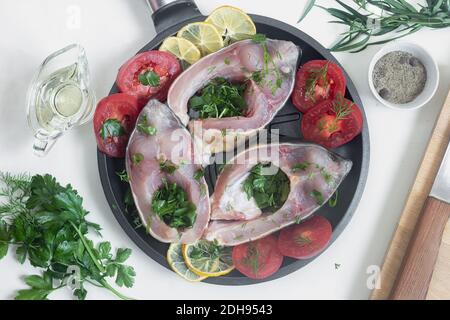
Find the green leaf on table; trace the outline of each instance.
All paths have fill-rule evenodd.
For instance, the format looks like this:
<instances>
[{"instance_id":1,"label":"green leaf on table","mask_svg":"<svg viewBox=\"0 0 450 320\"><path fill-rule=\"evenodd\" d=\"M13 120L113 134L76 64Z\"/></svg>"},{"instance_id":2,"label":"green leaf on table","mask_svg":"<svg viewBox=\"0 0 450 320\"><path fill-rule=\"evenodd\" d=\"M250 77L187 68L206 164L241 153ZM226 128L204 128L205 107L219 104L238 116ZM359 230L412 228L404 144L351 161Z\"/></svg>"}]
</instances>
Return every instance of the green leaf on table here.
<instances>
[{"instance_id":1,"label":"green leaf on table","mask_svg":"<svg viewBox=\"0 0 450 320\"><path fill-rule=\"evenodd\" d=\"M128 288L132 287L134 284L134 278L136 274L132 266L119 265L117 271L116 283L119 287L123 287L124 286Z\"/></svg>"},{"instance_id":2,"label":"green leaf on table","mask_svg":"<svg viewBox=\"0 0 450 320\"><path fill-rule=\"evenodd\" d=\"M52 281L51 277L45 277L37 275L33 275L25 277L25 283L31 287L31 288L38 289L45 289L49 290L53 289L51 279Z\"/></svg>"},{"instance_id":3,"label":"green leaf on table","mask_svg":"<svg viewBox=\"0 0 450 320\"><path fill-rule=\"evenodd\" d=\"M0 260L6 256L8 251L9 245L8 243L1 243L0 241Z\"/></svg>"},{"instance_id":4,"label":"green leaf on table","mask_svg":"<svg viewBox=\"0 0 450 320\"><path fill-rule=\"evenodd\" d=\"M27 247L25 245L21 245L16 248L16 257L19 263L22 264L25 262L27 255Z\"/></svg>"},{"instance_id":5,"label":"green leaf on table","mask_svg":"<svg viewBox=\"0 0 450 320\"><path fill-rule=\"evenodd\" d=\"M80 289L75 289L73 293L78 299L79 300L85 300L87 295L87 290L83 288L78 288Z\"/></svg>"},{"instance_id":6,"label":"green leaf on table","mask_svg":"<svg viewBox=\"0 0 450 320\"><path fill-rule=\"evenodd\" d=\"M36 289L30 288L32 289L19 290L17 295L14 300L47 300L48 295L54 290L40 289Z\"/></svg>"},{"instance_id":7,"label":"green leaf on table","mask_svg":"<svg viewBox=\"0 0 450 320\"><path fill-rule=\"evenodd\" d=\"M128 248L118 248L116 254L115 262L122 263L126 261L130 256L132 252L132 250Z\"/></svg>"},{"instance_id":8,"label":"green leaf on table","mask_svg":"<svg viewBox=\"0 0 450 320\"><path fill-rule=\"evenodd\" d=\"M111 256L110 251L111 253L111 244L108 242L101 242L98 246L99 258L102 259L109 259Z\"/></svg>"}]
</instances>

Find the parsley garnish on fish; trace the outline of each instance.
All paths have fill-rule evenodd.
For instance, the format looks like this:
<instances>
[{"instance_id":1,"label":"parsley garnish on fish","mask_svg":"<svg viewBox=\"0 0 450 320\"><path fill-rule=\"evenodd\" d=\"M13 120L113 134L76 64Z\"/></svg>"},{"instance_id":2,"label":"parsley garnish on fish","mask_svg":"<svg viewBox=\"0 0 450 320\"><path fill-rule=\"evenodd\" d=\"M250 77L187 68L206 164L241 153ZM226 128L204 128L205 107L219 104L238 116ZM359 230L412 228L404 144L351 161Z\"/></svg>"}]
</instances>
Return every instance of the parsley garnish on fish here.
<instances>
[{"instance_id":1,"label":"parsley garnish on fish","mask_svg":"<svg viewBox=\"0 0 450 320\"><path fill-rule=\"evenodd\" d=\"M133 154L131 158L132 162L134 165L138 165L144 160L144 156L140 153L135 153L137 154Z\"/></svg>"},{"instance_id":2,"label":"parsley garnish on fish","mask_svg":"<svg viewBox=\"0 0 450 320\"><path fill-rule=\"evenodd\" d=\"M120 248L114 253L110 242L104 241L95 245L89 237L89 231L95 231L99 236L100 226L87 220L88 211L83 208L82 204L83 200L77 192L71 185L61 186L52 175L37 175L30 177L26 175L13 175L0 173L1 190L0 195L3 201L0 205L0 259L4 257L10 247L14 246L17 260L23 264L27 259L33 267L39 268L42 272L24 277L24 279L29 288L17 291L16 299L37 300L47 299L54 292L62 288L69 288L69 283L75 280L76 288L71 288L72 295L81 300L86 298L89 284L108 290L120 298L129 300L109 284L108 279L113 277L118 286L132 287L134 283L135 272L133 267L123 264L131 254L131 249ZM78 275L75 270L81 271Z\"/></svg>"},{"instance_id":3,"label":"parsley garnish on fish","mask_svg":"<svg viewBox=\"0 0 450 320\"><path fill-rule=\"evenodd\" d=\"M263 49L263 69L252 73L251 78L257 83L261 85L268 86L271 90L274 96L276 92L281 86L283 81L281 73L279 69L276 65L273 58L270 53L267 43L267 37L263 34L255 34L252 38L253 42L261 45ZM267 80L269 75L275 75L275 81L271 80ZM276 55L281 55L278 51Z\"/></svg>"},{"instance_id":4,"label":"parsley garnish on fish","mask_svg":"<svg viewBox=\"0 0 450 320\"><path fill-rule=\"evenodd\" d=\"M263 175L262 170L271 166L271 164L264 164L260 163L252 168L250 174L244 182L242 187L247 196L248 199L254 198L256 203L260 209L268 209L270 212L281 208L284 203L287 199L290 189L289 179L283 171L279 168L277 173L272 175Z\"/></svg>"},{"instance_id":5,"label":"parsley garnish on fish","mask_svg":"<svg viewBox=\"0 0 450 320\"><path fill-rule=\"evenodd\" d=\"M160 76L156 73L153 71L146 71L138 76L138 79L141 84L147 86L156 87L160 85Z\"/></svg>"},{"instance_id":6,"label":"parsley garnish on fish","mask_svg":"<svg viewBox=\"0 0 450 320\"><path fill-rule=\"evenodd\" d=\"M157 129L149 125L148 124L147 119L147 115L143 114L145 115L142 115L136 127L139 132L149 136L152 136L156 134L157 130Z\"/></svg>"},{"instance_id":7,"label":"parsley garnish on fish","mask_svg":"<svg viewBox=\"0 0 450 320\"><path fill-rule=\"evenodd\" d=\"M216 70L217 66L209 66L207 70L208 74L210 74L214 72Z\"/></svg>"},{"instance_id":8,"label":"parsley garnish on fish","mask_svg":"<svg viewBox=\"0 0 450 320\"><path fill-rule=\"evenodd\" d=\"M300 170L300 171L304 171L312 164L308 162L302 162L297 164L292 167L292 172L294 172L294 173Z\"/></svg>"},{"instance_id":9,"label":"parsley garnish on fish","mask_svg":"<svg viewBox=\"0 0 450 320\"><path fill-rule=\"evenodd\" d=\"M163 162L160 162L160 169L165 172L171 174L173 174L178 168L178 166L177 166L170 161L168 160L167 160Z\"/></svg>"},{"instance_id":10,"label":"parsley garnish on fish","mask_svg":"<svg viewBox=\"0 0 450 320\"><path fill-rule=\"evenodd\" d=\"M324 167L321 167L320 170L320 172L325 181L328 185L331 185L333 183L334 179L333 180L333 175L328 172Z\"/></svg>"},{"instance_id":11,"label":"parsley garnish on fish","mask_svg":"<svg viewBox=\"0 0 450 320\"><path fill-rule=\"evenodd\" d=\"M319 191L315 189L311 191L310 195L315 198L316 202L318 205L322 205L324 202L324 198L323 194Z\"/></svg>"},{"instance_id":12,"label":"parsley garnish on fish","mask_svg":"<svg viewBox=\"0 0 450 320\"><path fill-rule=\"evenodd\" d=\"M202 169L198 169L194 174L194 178L198 183L204 176L204 171Z\"/></svg>"},{"instance_id":13,"label":"parsley garnish on fish","mask_svg":"<svg viewBox=\"0 0 450 320\"><path fill-rule=\"evenodd\" d=\"M197 217L196 206L188 200L188 195L182 188L175 183L170 183L165 180L163 182L163 186L158 189L155 193L152 200L152 209L155 214L159 216L164 223L173 228L188 228L193 226Z\"/></svg>"},{"instance_id":14,"label":"parsley garnish on fish","mask_svg":"<svg viewBox=\"0 0 450 320\"><path fill-rule=\"evenodd\" d=\"M223 118L243 115L246 109L247 105L244 98L245 84L234 84L223 78L218 77L214 79L207 85L196 95L192 97L189 101L190 108L199 113L199 118L203 119L208 118Z\"/></svg>"}]
</instances>

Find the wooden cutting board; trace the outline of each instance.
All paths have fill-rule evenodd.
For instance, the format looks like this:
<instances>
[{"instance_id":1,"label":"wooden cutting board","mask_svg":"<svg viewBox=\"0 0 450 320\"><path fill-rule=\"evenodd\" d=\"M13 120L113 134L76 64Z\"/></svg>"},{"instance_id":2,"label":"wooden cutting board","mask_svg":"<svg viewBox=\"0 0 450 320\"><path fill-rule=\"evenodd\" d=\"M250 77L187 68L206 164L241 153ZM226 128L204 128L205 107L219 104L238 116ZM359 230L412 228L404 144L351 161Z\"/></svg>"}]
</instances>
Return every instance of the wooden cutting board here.
<instances>
[{"instance_id":1,"label":"wooden cutting board","mask_svg":"<svg viewBox=\"0 0 450 320\"><path fill-rule=\"evenodd\" d=\"M429 194L436 175L450 139L450 91L441 112L437 120L436 124L414 183L399 222L392 241L386 255L381 271L379 283L380 287L372 292L371 299L375 300L388 299L413 231L426 198ZM450 220L446 226L440 247L439 254L427 295L427 299L450 299Z\"/></svg>"}]
</instances>

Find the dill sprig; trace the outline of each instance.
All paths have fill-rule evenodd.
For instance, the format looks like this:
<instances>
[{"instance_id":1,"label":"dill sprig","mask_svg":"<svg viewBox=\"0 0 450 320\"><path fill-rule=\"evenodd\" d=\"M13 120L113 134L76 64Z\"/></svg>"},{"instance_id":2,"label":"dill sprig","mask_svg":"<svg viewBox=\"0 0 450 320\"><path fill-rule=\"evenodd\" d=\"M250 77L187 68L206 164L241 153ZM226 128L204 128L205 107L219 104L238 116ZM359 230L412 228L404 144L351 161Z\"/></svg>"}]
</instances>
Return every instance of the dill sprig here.
<instances>
[{"instance_id":1,"label":"dill sprig","mask_svg":"<svg viewBox=\"0 0 450 320\"><path fill-rule=\"evenodd\" d=\"M320 68L315 68L311 70L306 81L306 87L305 94L307 98L314 102L315 102L315 89L320 79L322 82L322 86L327 87L327 81L328 63L326 63Z\"/></svg>"}]
</instances>

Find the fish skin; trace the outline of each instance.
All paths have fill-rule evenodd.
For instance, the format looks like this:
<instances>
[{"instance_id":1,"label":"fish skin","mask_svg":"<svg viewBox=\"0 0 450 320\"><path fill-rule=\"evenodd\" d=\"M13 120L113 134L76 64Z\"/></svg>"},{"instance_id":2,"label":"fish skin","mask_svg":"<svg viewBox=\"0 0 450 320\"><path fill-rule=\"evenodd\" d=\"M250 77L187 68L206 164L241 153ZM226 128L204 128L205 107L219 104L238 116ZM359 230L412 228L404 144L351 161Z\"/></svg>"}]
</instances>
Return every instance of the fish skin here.
<instances>
[{"instance_id":1,"label":"fish skin","mask_svg":"<svg viewBox=\"0 0 450 320\"><path fill-rule=\"evenodd\" d=\"M301 50L293 43L288 41L267 39L267 46L277 68L281 72L283 80L280 88L273 93L269 85L256 83L251 77L252 73L263 69L263 49L261 44L255 43L251 40L244 40L235 43L203 58L183 72L173 83L168 94L168 104L184 125L188 127L197 142L203 144L202 152L208 155L218 152L232 150L235 146L234 142L238 136L248 137L265 127L285 104L293 90L295 81L296 66ZM218 119L203 119L191 120L188 113L188 103L190 98L213 79L221 76L233 82L249 81L244 96L248 107L246 116L222 118ZM265 82L276 79L273 75L268 75ZM228 130L226 136L223 135L224 130Z\"/></svg>"},{"instance_id":2,"label":"fish skin","mask_svg":"<svg viewBox=\"0 0 450 320\"><path fill-rule=\"evenodd\" d=\"M211 198L212 208L211 213L212 221L209 225L204 235L205 240L216 241L221 245L234 246L261 238L290 225L311 215L322 206L318 204L315 198L310 194L313 189L322 193L324 200L323 205L327 202L350 171L352 166L352 162L330 152L324 148L313 144L303 143L280 143L278 152L279 156L279 162L272 161L272 152L265 156L259 156L246 164L239 162L239 158L252 159L247 155L267 146L263 145L246 150L230 161L239 163L234 165L230 164L226 166L218 178L215 191ZM228 185L249 171L257 162L269 161L280 168L290 179L290 192L287 200L279 210L269 215L260 215L256 217L246 217L244 212L242 216L232 210L227 218L227 213L220 209L220 199L226 191ZM305 162L311 163L306 170L292 171L294 165ZM332 175L332 183L328 182L322 173L321 168Z\"/></svg>"},{"instance_id":3,"label":"fish skin","mask_svg":"<svg viewBox=\"0 0 450 320\"><path fill-rule=\"evenodd\" d=\"M194 174L202 167L194 163L193 146L190 134L167 106L156 100L150 100L139 116L138 123L142 116L147 115L147 124L156 128L156 134L152 136L144 134L135 129L131 135L126 154L126 167L130 182L133 197L141 219L148 232L159 241L169 243L179 242L184 243L193 243L201 237L208 224L210 217L210 207L208 190L205 179L203 177L198 181L194 179ZM180 231L165 224L157 215L152 212L151 201L154 193L162 184L163 177L170 183L175 182L185 190L191 202L197 206L197 216L193 227ZM172 174L163 172L160 167L160 161L169 160L180 167ZM131 156L140 152L144 158L138 165L132 164ZM178 150L177 156L173 155L174 150Z\"/></svg>"}]
</instances>

